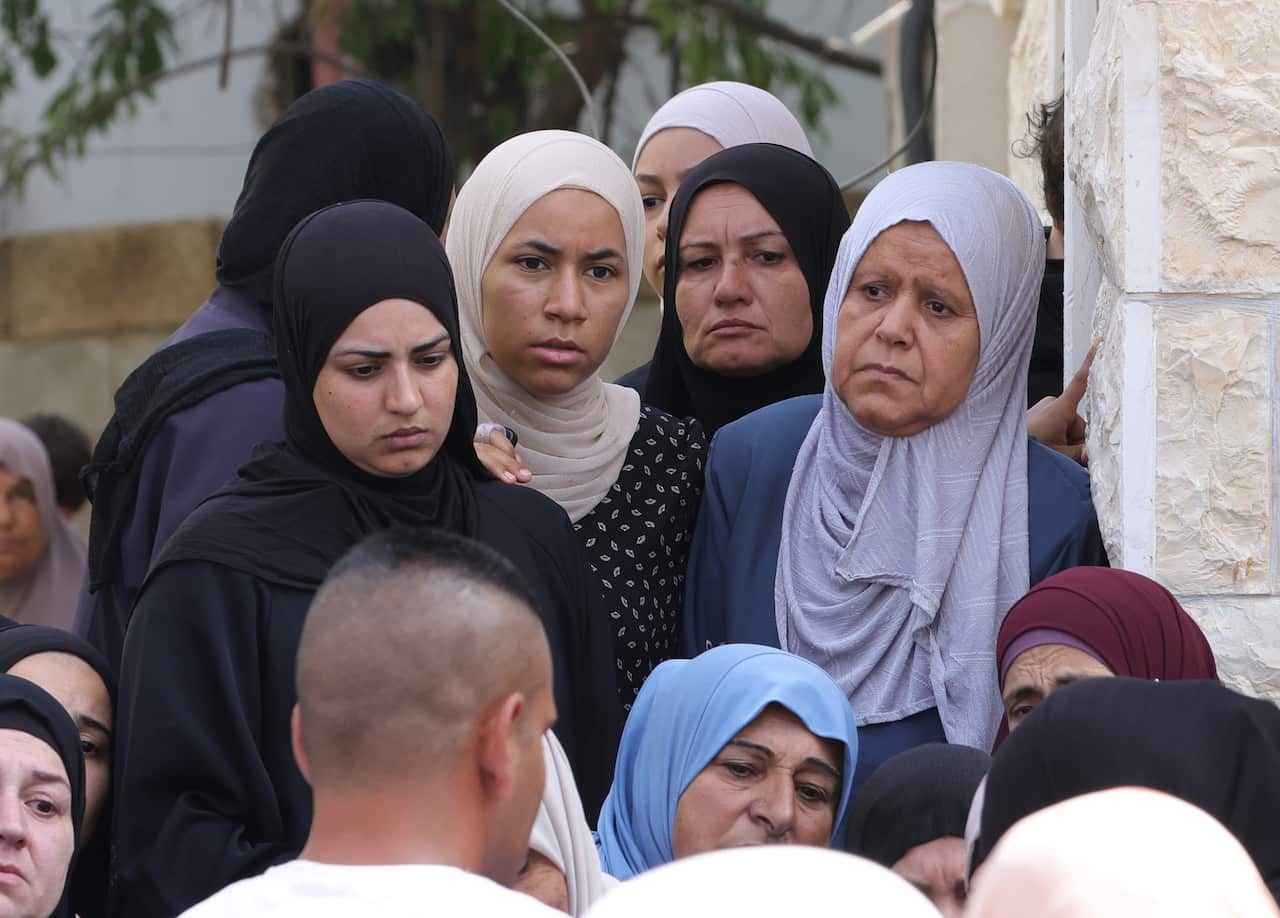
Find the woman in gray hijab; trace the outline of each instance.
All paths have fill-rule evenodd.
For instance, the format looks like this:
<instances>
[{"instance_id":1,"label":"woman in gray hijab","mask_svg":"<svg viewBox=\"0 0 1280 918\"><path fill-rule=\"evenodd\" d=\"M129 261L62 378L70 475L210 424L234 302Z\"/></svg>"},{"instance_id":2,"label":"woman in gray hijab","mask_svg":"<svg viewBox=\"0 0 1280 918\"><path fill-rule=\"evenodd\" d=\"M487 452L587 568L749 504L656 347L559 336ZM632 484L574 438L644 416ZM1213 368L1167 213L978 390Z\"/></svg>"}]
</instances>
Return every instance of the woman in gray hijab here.
<instances>
[{"instance_id":1,"label":"woman in gray hijab","mask_svg":"<svg viewBox=\"0 0 1280 918\"><path fill-rule=\"evenodd\" d=\"M858 714L860 753L855 788L884 758L927 741L944 741L990 749L1001 709L994 660L996 630L1009 607L1034 583L1068 566L1106 563L1084 468L1027 437L1026 382L1045 244L1038 215L1023 194L1005 177L969 164L932 162L899 170L874 189L844 237L824 302L823 360L828 381L824 393L772 405L722 429L713 444L687 584L684 649L692 654L723 642L770 643L820 664L844 689Z\"/></svg>"}]
</instances>

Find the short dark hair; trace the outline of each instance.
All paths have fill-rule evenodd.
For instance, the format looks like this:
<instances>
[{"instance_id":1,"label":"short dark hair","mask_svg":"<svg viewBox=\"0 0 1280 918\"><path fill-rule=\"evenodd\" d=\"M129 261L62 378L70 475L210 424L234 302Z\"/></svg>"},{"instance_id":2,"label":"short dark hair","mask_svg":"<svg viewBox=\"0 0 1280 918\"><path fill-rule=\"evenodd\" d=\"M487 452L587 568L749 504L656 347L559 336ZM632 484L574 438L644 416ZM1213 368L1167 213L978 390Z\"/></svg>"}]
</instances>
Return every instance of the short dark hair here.
<instances>
[{"instance_id":1,"label":"short dark hair","mask_svg":"<svg viewBox=\"0 0 1280 918\"><path fill-rule=\"evenodd\" d=\"M1037 157L1041 164L1043 188L1046 207L1056 225L1062 226L1064 222L1065 200L1064 96L1060 94L1057 99L1045 104L1038 105L1034 111L1027 114L1028 135L1015 145L1015 154L1025 158Z\"/></svg>"},{"instance_id":2,"label":"short dark hair","mask_svg":"<svg viewBox=\"0 0 1280 918\"><path fill-rule=\"evenodd\" d=\"M54 489L58 506L73 513L84 505L87 498L80 481L80 472L90 462L92 447L86 434L71 421L59 415L50 413L38 413L23 419L21 423L37 435L49 456L53 474Z\"/></svg>"},{"instance_id":3,"label":"short dark hair","mask_svg":"<svg viewBox=\"0 0 1280 918\"><path fill-rule=\"evenodd\" d=\"M474 540L437 528L400 526L377 532L363 539L338 560L325 578L325 584L353 575L361 575L382 571L393 572L406 567L419 566L429 567L436 573L450 575L496 589L536 611L538 606L528 582L507 559L492 549Z\"/></svg>"}]
</instances>

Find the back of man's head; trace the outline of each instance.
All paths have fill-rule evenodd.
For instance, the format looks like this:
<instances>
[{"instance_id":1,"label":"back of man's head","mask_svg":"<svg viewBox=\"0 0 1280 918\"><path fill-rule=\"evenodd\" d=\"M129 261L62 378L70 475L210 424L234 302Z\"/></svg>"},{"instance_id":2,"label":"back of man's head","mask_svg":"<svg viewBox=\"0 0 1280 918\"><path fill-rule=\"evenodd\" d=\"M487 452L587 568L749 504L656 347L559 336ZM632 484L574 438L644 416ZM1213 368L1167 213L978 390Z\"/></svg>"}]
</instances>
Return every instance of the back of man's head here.
<instances>
[{"instance_id":1,"label":"back of man's head","mask_svg":"<svg viewBox=\"0 0 1280 918\"><path fill-rule=\"evenodd\" d=\"M366 538L335 565L313 601L300 641L297 665L299 728L304 764L318 801L389 792L408 795L405 804L446 812L469 806L468 819L488 830L482 871L503 882L512 879L524 856L527 838L543 789L541 736L554 720L549 646L530 591L513 567L493 551L469 539L432 529L393 529ZM513 836L517 841L508 847L494 835Z\"/></svg>"}]
</instances>

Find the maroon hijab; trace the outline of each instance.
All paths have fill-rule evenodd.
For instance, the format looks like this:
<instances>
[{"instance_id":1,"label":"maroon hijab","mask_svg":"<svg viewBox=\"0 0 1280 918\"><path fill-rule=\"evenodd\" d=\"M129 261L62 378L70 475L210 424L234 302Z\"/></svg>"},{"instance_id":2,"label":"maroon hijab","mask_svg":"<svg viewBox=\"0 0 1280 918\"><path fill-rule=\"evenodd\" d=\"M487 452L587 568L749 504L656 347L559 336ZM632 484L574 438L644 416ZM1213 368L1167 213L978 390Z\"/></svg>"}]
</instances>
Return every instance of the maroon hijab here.
<instances>
[{"instance_id":1,"label":"maroon hijab","mask_svg":"<svg viewBox=\"0 0 1280 918\"><path fill-rule=\"evenodd\" d=\"M1037 584L1009 610L997 637L997 665L1002 673L1008 668L1005 657L1020 637L1037 630L1058 631L1088 646L1118 676L1164 681L1218 679L1214 655L1203 632L1167 589L1143 575L1113 568L1079 567L1066 570ZM997 749L1008 734L1007 721L1003 717L995 744Z\"/></svg>"}]
</instances>

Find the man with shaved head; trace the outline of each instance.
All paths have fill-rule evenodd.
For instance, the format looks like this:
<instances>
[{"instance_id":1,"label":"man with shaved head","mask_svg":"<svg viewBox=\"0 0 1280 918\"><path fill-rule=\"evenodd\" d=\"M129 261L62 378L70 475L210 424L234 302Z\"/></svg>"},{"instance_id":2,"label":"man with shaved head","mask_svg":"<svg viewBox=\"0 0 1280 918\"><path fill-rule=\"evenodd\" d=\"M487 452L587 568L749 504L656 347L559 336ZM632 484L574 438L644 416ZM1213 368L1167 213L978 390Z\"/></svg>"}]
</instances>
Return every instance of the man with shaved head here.
<instances>
[{"instance_id":1,"label":"man with shaved head","mask_svg":"<svg viewBox=\"0 0 1280 918\"><path fill-rule=\"evenodd\" d=\"M231 886L185 913L192 918L255 915L421 915L557 915L535 900L503 888L515 880L527 854L529 835L545 785L541 737L555 721L550 650L531 595L516 570L496 553L473 541L440 531L399 529L372 535L354 548L333 568L310 608L299 646L293 736L296 759L313 789L314 813L309 838L298 859Z\"/></svg>"}]
</instances>

